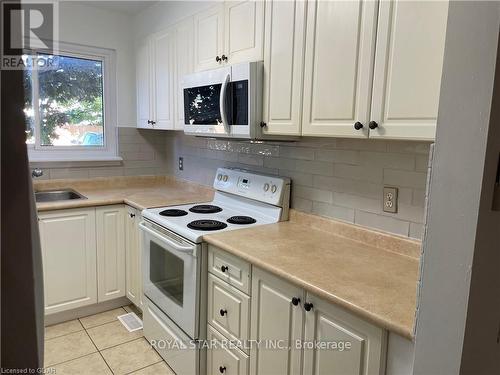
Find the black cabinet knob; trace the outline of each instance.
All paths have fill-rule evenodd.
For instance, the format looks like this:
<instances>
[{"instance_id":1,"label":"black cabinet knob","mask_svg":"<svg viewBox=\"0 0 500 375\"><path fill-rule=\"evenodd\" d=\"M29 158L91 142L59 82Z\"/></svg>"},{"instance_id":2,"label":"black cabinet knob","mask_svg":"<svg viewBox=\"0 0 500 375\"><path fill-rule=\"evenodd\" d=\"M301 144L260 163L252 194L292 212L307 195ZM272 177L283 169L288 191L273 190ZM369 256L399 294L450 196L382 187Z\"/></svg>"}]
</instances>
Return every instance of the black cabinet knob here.
<instances>
[{"instance_id":1,"label":"black cabinet knob","mask_svg":"<svg viewBox=\"0 0 500 375\"><path fill-rule=\"evenodd\" d=\"M227 310L225 309L220 309L219 313L220 313L221 316L223 316L227 315Z\"/></svg>"},{"instance_id":2,"label":"black cabinet knob","mask_svg":"<svg viewBox=\"0 0 500 375\"><path fill-rule=\"evenodd\" d=\"M228 267L223 265L222 267L221 265L221 270L224 274L228 269Z\"/></svg>"},{"instance_id":3,"label":"black cabinet knob","mask_svg":"<svg viewBox=\"0 0 500 375\"><path fill-rule=\"evenodd\" d=\"M374 129L378 128L378 126L377 122L373 121L370 121L369 126L369 128L373 130Z\"/></svg>"},{"instance_id":4,"label":"black cabinet knob","mask_svg":"<svg viewBox=\"0 0 500 375\"><path fill-rule=\"evenodd\" d=\"M308 302L307 302L305 303L304 304L304 309L307 311L311 311L312 307L313 309L313 304Z\"/></svg>"},{"instance_id":5,"label":"black cabinet knob","mask_svg":"<svg viewBox=\"0 0 500 375\"><path fill-rule=\"evenodd\" d=\"M130 218L134 218L136 215L132 213L129 214Z\"/></svg>"},{"instance_id":6,"label":"black cabinet knob","mask_svg":"<svg viewBox=\"0 0 500 375\"><path fill-rule=\"evenodd\" d=\"M216 62L220 62L223 60L218 56L216 56Z\"/></svg>"},{"instance_id":7,"label":"black cabinet knob","mask_svg":"<svg viewBox=\"0 0 500 375\"><path fill-rule=\"evenodd\" d=\"M263 122L260 123L261 128L267 127L267 123Z\"/></svg>"},{"instance_id":8,"label":"black cabinet knob","mask_svg":"<svg viewBox=\"0 0 500 375\"><path fill-rule=\"evenodd\" d=\"M222 57L222 61L227 61L228 59L228 57L223 54Z\"/></svg>"},{"instance_id":9,"label":"black cabinet knob","mask_svg":"<svg viewBox=\"0 0 500 375\"><path fill-rule=\"evenodd\" d=\"M300 298L294 297L293 297L291 301L291 303L295 306L297 306L300 302Z\"/></svg>"},{"instance_id":10,"label":"black cabinet knob","mask_svg":"<svg viewBox=\"0 0 500 375\"><path fill-rule=\"evenodd\" d=\"M354 128L357 130L361 130L363 128L363 124L361 122L357 122L354 124Z\"/></svg>"},{"instance_id":11,"label":"black cabinet knob","mask_svg":"<svg viewBox=\"0 0 500 375\"><path fill-rule=\"evenodd\" d=\"M147 120L147 123L150 124L153 122L151 120Z\"/></svg>"},{"instance_id":12,"label":"black cabinet knob","mask_svg":"<svg viewBox=\"0 0 500 375\"><path fill-rule=\"evenodd\" d=\"M222 373L224 373L226 371L226 367L224 366L220 366L219 368L219 372Z\"/></svg>"}]
</instances>

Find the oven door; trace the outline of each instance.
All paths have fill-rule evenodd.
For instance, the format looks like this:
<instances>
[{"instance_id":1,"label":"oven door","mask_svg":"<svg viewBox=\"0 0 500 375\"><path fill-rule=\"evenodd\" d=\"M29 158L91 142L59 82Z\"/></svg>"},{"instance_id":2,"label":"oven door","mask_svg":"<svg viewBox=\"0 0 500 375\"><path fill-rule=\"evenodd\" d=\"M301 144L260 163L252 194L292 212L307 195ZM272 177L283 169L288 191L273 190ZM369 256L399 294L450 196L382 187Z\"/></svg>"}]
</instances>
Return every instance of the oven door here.
<instances>
[{"instance_id":1,"label":"oven door","mask_svg":"<svg viewBox=\"0 0 500 375\"><path fill-rule=\"evenodd\" d=\"M188 75L183 78L184 110L185 125L184 128L185 133L189 134L205 136L230 136L230 112L231 108L229 91L231 79L231 68L229 67L209 71L196 73Z\"/></svg>"},{"instance_id":2,"label":"oven door","mask_svg":"<svg viewBox=\"0 0 500 375\"><path fill-rule=\"evenodd\" d=\"M189 336L194 339L198 338L198 318L200 290L200 265L201 250L200 246L192 243L152 223L145 221L138 224L143 233L143 268L144 294Z\"/></svg>"}]
</instances>

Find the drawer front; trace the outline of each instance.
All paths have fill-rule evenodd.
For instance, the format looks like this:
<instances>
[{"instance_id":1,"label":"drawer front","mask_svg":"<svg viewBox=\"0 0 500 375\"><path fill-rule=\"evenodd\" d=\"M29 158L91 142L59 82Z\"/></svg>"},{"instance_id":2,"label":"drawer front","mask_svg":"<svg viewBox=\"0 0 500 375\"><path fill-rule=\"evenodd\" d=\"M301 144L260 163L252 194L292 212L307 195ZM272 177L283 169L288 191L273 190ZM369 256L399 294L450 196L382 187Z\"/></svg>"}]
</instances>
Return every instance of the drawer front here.
<instances>
[{"instance_id":1,"label":"drawer front","mask_svg":"<svg viewBox=\"0 0 500 375\"><path fill-rule=\"evenodd\" d=\"M209 341L218 343L217 344L216 348L212 348L207 351L207 375L220 375L221 373L225 375L247 375L249 370L249 357L241 351L235 348L231 350L225 347L221 347L221 342L224 342L224 337L209 325L208 327L207 337Z\"/></svg>"},{"instance_id":2,"label":"drawer front","mask_svg":"<svg viewBox=\"0 0 500 375\"><path fill-rule=\"evenodd\" d=\"M208 268L209 272L217 276L231 285L244 292L245 293L250 295L250 287L251 289L250 276L251 272L250 263L244 261L239 258L220 250L213 246L209 246L209 251Z\"/></svg>"},{"instance_id":3,"label":"drawer front","mask_svg":"<svg viewBox=\"0 0 500 375\"><path fill-rule=\"evenodd\" d=\"M248 340L249 336L250 297L233 287L229 285L212 275L208 275L208 323L210 324L230 339L243 340Z\"/></svg>"}]
</instances>

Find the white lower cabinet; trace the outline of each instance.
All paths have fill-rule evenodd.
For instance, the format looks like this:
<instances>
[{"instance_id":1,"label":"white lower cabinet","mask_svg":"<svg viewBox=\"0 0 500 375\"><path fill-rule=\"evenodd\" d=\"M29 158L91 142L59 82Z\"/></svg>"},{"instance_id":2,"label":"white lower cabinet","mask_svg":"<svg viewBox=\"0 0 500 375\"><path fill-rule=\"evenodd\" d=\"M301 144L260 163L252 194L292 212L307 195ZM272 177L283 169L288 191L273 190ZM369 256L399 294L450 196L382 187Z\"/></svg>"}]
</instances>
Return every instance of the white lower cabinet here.
<instances>
[{"instance_id":1,"label":"white lower cabinet","mask_svg":"<svg viewBox=\"0 0 500 375\"><path fill-rule=\"evenodd\" d=\"M98 297L98 301L102 302L120 297L125 296L126 281L125 280L125 209L123 205L117 206L96 207L96 228L97 250L97 261Z\"/></svg>"},{"instance_id":2,"label":"white lower cabinet","mask_svg":"<svg viewBox=\"0 0 500 375\"><path fill-rule=\"evenodd\" d=\"M95 209L73 209L39 213L39 225L43 264L44 286L45 313L49 314L97 303L96 237L95 230Z\"/></svg>"},{"instance_id":3,"label":"white lower cabinet","mask_svg":"<svg viewBox=\"0 0 500 375\"><path fill-rule=\"evenodd\" d=\"M52 314L118 298L126 295L126 267L125 206L120 205L49 211L39 213L39 226L43 264L45 307L45 314Z\"/></svg>"},{"instance_id":4,"label":"white lower cabinet","mask_svg":"<svg viewBox=\"0 0 500 375\"><path fill-rule=\"evenodd\" d=\"M242 297L247 296L250 301L250 341L240 348L228 347L216 347L207 351L207 366L209 374L243 374L262 375L290 374L319 375L379 375L384 373L387 332L383 329L373 325L341 308L324 300L285 280L259 268L248 265L250 271L251 289L248 296L214 275L216 268L209 268L208 292L209 304L207 337L220 344L229 340L244 340L244 324L234 324L232 329L226 328L229 322L221 321L216 315L220 306L231 306L232 311L239 314L240 319L244 319L246 302L242 302ZM223 259L226 253L210 245L209 250L209 258L215 254ZM247 347L250 347L249 353L245 353Z\"/></svg>"},{"instance_id":5,"label":"white lower cabinet","mask_svg":"<svg viewBox=\"0 0 500 375\"><path fill-rule=\"evenodd\" d=\"M142 310L143 306L142 280L141 247L142 242L140 237L141 235L138 225L140 221L140 212L134 208L128 206L126 209L125 228L126 274L126 297L138 307Z\"/></svg>"},{"instance_id":6,"label":"white lower cabinet","mask_svg":"<svg viewBox=\"0 0 500 375\"><path fill-rule=\"evenodd\" d=\"M258 375L271 374L301 374L301 350L294 348L295 340L301 340L302 336L304 314L301 304L304 298L304 293L302 289L286 282L279 278L257 268L253 268L252 281L251 340L259 340L271 342L276 342L277 348L253 347L251 353L251 374ZM281 349L286 346L291 347L290 351Z\"/></svg>"},{"instance_id":7,"label":"white lower cabinet","mask_svg":"<svg viewBox=\"0 0 500 375\"><path fill-rule=\"evenodd\" d=\"M304 337L306 343L316 341L324 342L330 345L338 345L338 350L326 349L304 349L304 374L353 375L379 375L383 372L386 344L386 331L352 315L339 307L329 303L307 292L306 303L312 305L310 311L306 311ZM346 345L351 346L348 350Z\"/></svg>"},{"instance_id":8,"label":"white lower cabinet","mask_svg":"<svg viewBox=\"0 0 500 375\"><path fill-rule=\"evenodd\" d=\"M210 375L222 374L227 375L247 375L249 366L249 358L247 355L237 348L230 348L222 343L226 340L224 336L208 325L207 339L212 342L216 342L217 344L216 348L207 351L207 374Z\"/></svg>"}]
</instances>

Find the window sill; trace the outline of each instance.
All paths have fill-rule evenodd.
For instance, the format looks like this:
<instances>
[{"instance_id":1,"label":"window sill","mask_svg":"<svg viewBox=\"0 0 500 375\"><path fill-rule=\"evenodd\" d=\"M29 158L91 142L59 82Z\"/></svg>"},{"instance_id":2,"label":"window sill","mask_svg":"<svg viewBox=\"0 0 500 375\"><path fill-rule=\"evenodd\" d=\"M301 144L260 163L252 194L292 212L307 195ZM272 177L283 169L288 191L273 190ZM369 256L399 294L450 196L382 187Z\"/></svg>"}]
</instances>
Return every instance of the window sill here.
<instances>
[{"instance_id":1,"label":"window sill","mask_svg":"<svg viewBox=\"0 0 500 375\"><path fill-rule=\"evenodd\" d=\"M29 164L30 168L61 168L84 167L118 166L122 166L123 158L119 157L97 157L95 158L29 158Z\"/></svg>"}]
</instances>

